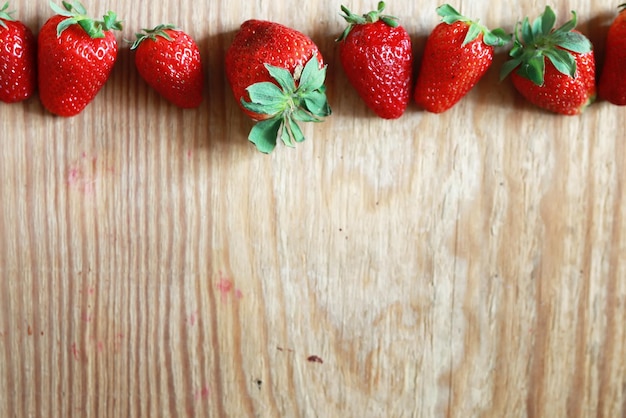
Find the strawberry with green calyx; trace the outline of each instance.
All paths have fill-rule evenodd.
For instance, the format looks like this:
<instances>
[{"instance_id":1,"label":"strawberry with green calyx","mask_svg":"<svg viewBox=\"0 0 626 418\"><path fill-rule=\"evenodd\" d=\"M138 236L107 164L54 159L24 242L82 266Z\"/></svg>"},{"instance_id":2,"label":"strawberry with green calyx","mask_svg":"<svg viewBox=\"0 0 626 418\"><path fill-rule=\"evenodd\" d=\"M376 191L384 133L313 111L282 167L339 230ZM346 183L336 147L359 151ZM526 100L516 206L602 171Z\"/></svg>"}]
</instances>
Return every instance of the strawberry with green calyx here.
<instances>
[{"instance_id":1,"label":"strawberry with green calyx","mask_svg":"<svg viewBox=\"0 0 626 418\"><path fill-rule=\"evenodd\" d=\"M117 42L112 30L121 30L122 26L114 12L109 11L100 22L87 16L84 6L78 0L71 3L63 1L63 8L51 2L50 6L56 14L47 20L42 27L38 36L39 46L38 54L39 88L41 102L51 113L67 117L77 115L92 101L108 79L117 57Z\"/></svg>"},{"instance_id":2,"label":"strawberry with green calyx","mask_svg":"<svg viewBox=\"0 0 626 418\"><path fill-rule=\"evenodd\" d=\"M248 138L261 152L268 153L274 149L279 137L285 145L293 147L295 142L302 142L305 138L297 122L319 122L332 113L325 94L326 67L318 48L310 38L298 31L274 22L255 20L248 20L242 24L226 54L225 61L226 75L237 103L248 116L257 122L252 129Z\"/></svg>"},{"instance_id":3,"label":"strawberry with green calyx","mask_svg":"<svg viewBox=\"0 0 626 418\"><path fill-rule=\"evenodd\" d=\"M36 39L30 29L21 22L14 19L8 11L8 1L0 10L0 101L10 103L22 101L30 97L36 89L37 84L36 69Z\"/></svg>"},{"instance_id":4,"label":"strawberry with green calyx","mask_svg":"<svg viewBox=\"0 0 626 418\"><path fill-rule=\"evenodd\" d=\"M608 101L613 104L622 106L626 104L626 4L619 5L619 13L614 19L609 28L606 39L605 48L605 56L604 65L598 83L598 96Z\"/></svg>"},{"instance_id":5,"label":"strawberry with green calyx","mask_svg":"<svg viewBox=\"0 0 626 418\"><path fill-rule=\"evenodd\" d=\"M135 51L135 64L139 74L145 81L163 97L180 108L196 108L202 103L203 79L202 64L199 49L194 40L187 34L171 25L161 24L152 29L144 29L142 33L136 33L136 39L130 49Z\"/></svg>"},{"instance_id":6,"label":"strawberry with green calyx","mask_svg":"<svg viewBox=\"0 0 626 418\"><path fill-rule=\"evenodd\" d=\"M560 114L575 115L582 113L586 107L594 101L596 95L595 74L595 61L591 42L583 34L574 30L577 22L576 13L572 10L572 19L555 30L556 15L550 7L546 6L545 11L531 24L526 17L521 25L521 40L519 34L519 23L516 28L514 45L509 54L511 58L501 68L501 80L510 74L515 89L530 102L541 108Z\"/></svg>"},{"instance_id":7,"label":"strawberry with green calyx","mask_svg":"<svg viewBox=\"0 0 626 418\"><path fill-rule=\"evenodd\" d=\"M492 65L495 48L509 43L512 37L499 28L490 31L484 26L462 15L447 3L436 9L438 15L442 17L442 22L435 27L427 39L414 93L415 102L426 110L433 113L441 113L451 108L463 98L478 82Z\"/></svg>"},{"instance_id":8,"label":"strawberry with green calyx","mask_svg":"<svg viewBox=\"0 0 626 418\"><path fill-rule=\"evenodd\" d=\"M400 26L396 17L382 14L386 4L380 1L376 10L363 15L357 15L341 5L342 15L349 25L338 39L340 58L346 76L366 105L381 118L390 119L399 118L405 111L409 102L412 85L413 56L411 40L406 30Z\"/></svg>"}]
</instances>

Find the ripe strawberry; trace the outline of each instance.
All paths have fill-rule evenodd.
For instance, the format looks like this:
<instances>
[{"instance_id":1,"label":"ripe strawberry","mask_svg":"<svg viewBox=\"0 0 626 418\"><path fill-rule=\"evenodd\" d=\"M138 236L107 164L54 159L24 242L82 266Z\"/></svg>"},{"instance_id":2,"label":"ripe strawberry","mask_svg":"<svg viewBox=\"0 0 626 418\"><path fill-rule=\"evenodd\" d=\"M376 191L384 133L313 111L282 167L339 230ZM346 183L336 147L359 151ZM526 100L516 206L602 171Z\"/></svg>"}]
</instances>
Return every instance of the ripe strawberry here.
<instances>
[{"instance_id":1,"label":"ripe strawberry","mask_svg":"<svg viewBox=\"0 0 626 418\"><path fill-rule=\"evenodd\" d=\"M319 122L331 113L326 97L324 84L326 71L322 56L317 47L310 38L300 32L277 23L258 20L248 20L242 24L226 54L225 61L226 75L236 100L247 115L257 122L250 132L249 140L254 143L259 151L269 153L275 148L278 136L288 146L294 146L293 141L302 142L305 138L297 122Z\"/></svg>"},{"instance_id":2,"label":"ripe strawberry","mask_svg":"<svg viewBox=\"0 0 626 418\"><path fill-rule=\"evenodd\" d=\"M165 99L182 108L195 108L200 106L202 100L203 80L202 64L199 50L194 40L187 34L171 25L159 25L152 29L144 29L142 33L136 33L137 38L130 49L136 51L135 58L136 67L141 77Z\"/></svg>"},{"instance_id":3,"label":"ripe strawberry","mask_svg":"<svg viewBox=\"0 0 626 418\"><path fill-rule=\"evenodd\" d=\"M0 10L0 102L13 103L27 99L34 93L37 84L36 73L36 41L32 31L21 22L13 19L8 11L8 2Z\"/></svg>"},{"instance_id":4,"label":"ripe strawberry","mask_svg":"<svg viewBox=\"0 0 626 418\"><path fill-rule=\"evenodd\" d=\"M381 14L386 4L381 1L378 5L378 9L361 16L354 14L344 6L340 6L348 26L338 39L339 45L340 60L349 81L369 108L382 118L389 119L399 118L406 110L410 97L413 67L413 57L411 40L406 30L398 24L397 18Z\"/></svg>"},{"instance_id":5,"label":"ripe strawberry","mask_svg":"<svg viewBox=\"0 0 626 418\"><path fill-rule=\"evenodd\" d=\"M574 30L576 23L576 13L572 12L573 18L557 29L554 29L556 17L550 6L546 6L545 11L531 24L526 17L521 25L522 38L520 41L518 27L516 27L514 45L509 54L512 58L504 64L501 70L501 80L511 73L513 84L520 94L536 106L559 114L570 115L580 114L595 98L596 93L595 78L595 61L591 43L584 35Z\"/></svg>"},{"instance_id":6,"label":"ripe strawberry","mask_svg":"<svg viewBox=\"0 0 626 418\"><path fill-rule=\"evenodd\" d=\"M619 13L612 23L607 34L605 49L605 58L603 70L599 79L598 90L598 96L616 105L626 105L626 72L626 4L621 4Z\"/></svg>"},{"instance_id":7,"label":"ripe strawberry","mask_svg":"<svg viewBox=\"0 0 626 418\"><path fill-rule=\"evenodd\" d=\"M433 30L427 39L420 69L416 84L414 96L416 103L428 111L434 113L441 113L451 108L465 96L478 82L491 66L494 54L494 47L506 45L512 37L499 28L491 31L482 25L463 16L450 5L444 4L436 9L438 15L442 17L443 22L439 23Z\"/></svg>"},{"instance_id":8,"label":"ripe strawberry","mask_svg":"<svg viewBox=\"0 0 626 418\"><path fill-rule=\"evenodd\" d=\"M40 100L45 107L54 114L67 117L77 115L91 102L107 80L117 57L117 42L111 30L121 30L121 23L117 21L117 15L110 11L104 16L103 21L96 21L86 16L86 11L83 5L77 1L70 3L63 1L64 9L51 2L51 7L57 13L45 22L39 33L39 51L38 55Z\"/></svg>"}]
</instances>

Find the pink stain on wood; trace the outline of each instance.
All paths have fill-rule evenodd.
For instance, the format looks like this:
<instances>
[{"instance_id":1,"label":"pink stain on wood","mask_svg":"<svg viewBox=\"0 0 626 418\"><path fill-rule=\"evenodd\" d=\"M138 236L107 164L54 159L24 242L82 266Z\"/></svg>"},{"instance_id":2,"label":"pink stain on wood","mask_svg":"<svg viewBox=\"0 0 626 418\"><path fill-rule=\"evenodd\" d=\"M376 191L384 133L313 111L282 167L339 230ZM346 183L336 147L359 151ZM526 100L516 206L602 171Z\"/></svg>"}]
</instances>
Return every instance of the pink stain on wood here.
<instances>
[{"instance_id":1,"label":"pink stain on wood","mask_svg":"<svg viewBox=\"0 0 626 418\"><path fill-rule=\"evenodd\" d=\"M78 348L76 343L72 343L71 346L71 352L74 359L74 360L79 361L81 360L81 352Z\"/></svg>"},{"instance_id":2,"label":"pink stain on wood","mask_svg":"<svg viewBox=\"0 0 626 418\"><path fill-rule=\"evenodd\" d=\"M207 386L205 386L195 392L194 397L195 401L197 402L208 399L210 395L210 388Z\"/></svg>"},{"instance_id":3,"label":"pink stain on wood","mask_svg":"<svg viewBox=\"0 0 626 418\"><path fill-rule=\"evenodd\" d=\"M198 320L198 311L196 310L189 316L187 320L188 324L192 327L195 326Z\"/></svg>"},{"instance_id":4,"label":"pink stain on wood","mask_svg":"<svg viewBox=\"0 0 626 418\"><path fill-rule=\"evenodd\" d=\"M66 179L68 186L89 195L95 191L95 185L101 177L101 173L114 173L113 167L104 167L100 164L97 156L91 156L84 152L83 151L80 158L72 162L67 169L67 179Z\"/></svg>"},{"instance_id":5,"label":"pink stain on wood","mask_svg":"<svg viewBox=\"0 0 626 418\"><path fill-rule=\"evenodd\" d=\"M223 301L227 299L228 294L232 291L234 286L232 281L229 279L221 275L221 272L220 274L220 278L217 284L217 288L221 294L221 298Z\"/></svg>"},{"instance_id":6,"label":"pink stain on wood","mask_svg":"<svg viewBox=\"0 0 626 418\"><path fill-rule=\"evenodd\" d=\"M243 299L243 292L239 289L235 288L232 280L225 276L220 271L220 277L216 285L216 286L220 293L222 301L225 301L230 294L233 293L236 299Z\"/></svg>"}]
</instances>

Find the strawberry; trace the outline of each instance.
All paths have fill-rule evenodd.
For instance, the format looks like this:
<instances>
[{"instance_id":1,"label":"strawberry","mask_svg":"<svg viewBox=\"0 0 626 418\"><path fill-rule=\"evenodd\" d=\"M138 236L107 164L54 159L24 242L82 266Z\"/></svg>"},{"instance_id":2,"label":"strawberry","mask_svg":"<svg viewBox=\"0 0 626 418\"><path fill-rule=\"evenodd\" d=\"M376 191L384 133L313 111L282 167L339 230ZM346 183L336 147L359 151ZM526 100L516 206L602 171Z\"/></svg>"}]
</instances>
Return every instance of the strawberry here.
<instances>
[{"instance_id":1,"label":"strawberry","mask_svg":"<svg viewBox=\"0 0 626 418\"><path fill-rule=\"evenodd\" d=\"M556 16L550 7L546 6L545 11L531 24L526 17L521 25L522 38L519 37L519 23L516 27L514 44L509 54L511 58L501 68L501 80L510 74L514 86L518 92L530 102L543 109L560 114L575 115L582 113L586 107L594 101L596 93L595 78L595 62L591 42L582 34L575 30L577 18L576 13L572 10L572 19L555 30Z\"/></svg>"},{"instance_id":2,"label":"strawberry","mask_svg":"<svg viewBox=\"0 0 626 418\"><path fill-rule=\"evenodd\" d=\"M294 142L302 142L305 138L297 122L321 122L322 118L332 113L326 97L324 84L326 73L326 67L319 49L310 38L298 31L274 22L255 20L248 20L242 24L226 53L225 62L226 75L235 98L239 105L248 116L257 122L252 129L248 138L261 152L268 153L274 149L279 136L286 146L294 147Z\"/></svg>"},{"instance_id":3,"label":"strawberry","mask_svg":"<svg viewBox=\"0 0 626 418\"><path fill-rule=\"evenodd\" d=\"M478 82L485 74L492 64L494 55L494 47L502 46L509 42L512 37L499 28L490 31L482 25L463 16L450 5L444 4L436 9L438 15L442 17L442 21L431 32L426 42L421 65L415 87L414 98L418 105L431 113L441 113L451 108L465 96Z\"/></svg>"},{"instance_id":4,"label":"strawberry","mask_svg":"<svg viewBox=\"0 0 626 418\"><path fill-rule=\"evenodd\" d=\"M63 9L51 2L51 7L56 14L45 22L39 33L39 50L38 55L40 100L51 113L67 117L77 115L89 104L107 81L117 57L117 43L112 30L121 30L121 25L115 13L109 11L100 22L87 17L85 7L77 1L70 3L63 1Z\"/></svg>"},{"instance_id":5,"label":"strawberry","mask_svg":"<svg viewBox=\"0 0 626 418\"><path fill-rule=\"evenodd\" d=\"M159 25L152 29L144 29L142 33L136 33L137 40L131 45L131 50L135 50L135 63L140 76L165 99L182 108L195 108L200 106L202 100L203 80L202 64L199 50L194 40L187 34L171 25Z\"/></svg>"},{"instance_id":6,"label":"strawberry","mask_svg":"<svg viewBox=\"0 0 626 418\"><path fill-rule=\"evenodd\" d=\"M338 39L341 64L349 81L368 107L381 118L390 119L399 118L406 110L410 97L413 67L413 57L411 40L406 30L400 25L395 17L382 14L386 3L380 1L377 10L360 16L354 14L344 6L340 6L348 26Z\"/></svg>"},{"instance_id":7,"label":"strawberry","mask_svg":"<svg viewBox=\"0 0 626 418\"><path fill-rule=\"evenodd\" d=\"M0 61L0 102L13 103L27 99L34 93L37 84L36 71L36 40L31 30L21 22L13 19L8 11L8 2L0 10Z\"/></svg>"},{"instance_id":8,"label":"strawberry","mask_svg":"<svg viewBox=\"0 0 626 418\"><path fill-rule=\"evenodd\" d=\"M626 105L626 72L626 3L620 6L620 11L611 24L606 38L604 67L600 76L598 86L598 96L616 105Z\"/></svg>"}]
</instances>

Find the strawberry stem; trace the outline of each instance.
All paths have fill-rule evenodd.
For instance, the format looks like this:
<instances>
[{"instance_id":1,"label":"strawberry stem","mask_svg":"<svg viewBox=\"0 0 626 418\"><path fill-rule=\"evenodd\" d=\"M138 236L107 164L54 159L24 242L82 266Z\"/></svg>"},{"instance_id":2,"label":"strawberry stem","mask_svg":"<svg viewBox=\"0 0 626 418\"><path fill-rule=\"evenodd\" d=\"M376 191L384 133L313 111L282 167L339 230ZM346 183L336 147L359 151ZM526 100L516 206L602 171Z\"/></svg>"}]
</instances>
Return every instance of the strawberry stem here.
<instances>
[{"instance_id":1,"label":"strawberry stem","mask_svg":"<svg viewBox=\"0 0 626 418\"><path fill-rule=\"evenodd\" d=\"M341 35L335 40L338 42L346 38L353 28L353 26L374 23L380 20L389 26L394 28L399 26L398 17L382 14L386 4L381 0L378 4L377 10L361 15L354 14L345 6L341 5L342 14L341 15L348 23L348 25Z\"/></svg>"},{"instance_id":2,"label":"strawberry stem","mask_svg":"<svg viewBox=\"0 0 626 418\"><path fill-rule=\"evenodd\" d=\"M78 24L91 38L105 38L105 31L116 30L122 30L122 24L117 19L116 13L109 11L103 17L103 21L97 21L89 17L84 6L76 0L71 2L63 1L63 7L58 6L55 2L50 1L50 6L55 13L66 18L57 25L57 36L60 36L64 30L74 24Z\"/></svg>"},{"instance_id":3,"label":"strawberry stem","mask_svg":"<svg viewBox=\"0 0 626 418\"><path fill-rule=\"evenodd\" d=\"M276 82L261 82L253 84L246 89L250 98L249 102L241 99L242 106L252 112L268 116L268 118L256 123L249 134L249 140L256 145L257 149L264 153L270 153L275 147L279 136L286 146L293 147L295 142L302 142L305 138L297 122L320 122L332 113L326 97L324 84L327 66L320 67L317 57L313 56L303 68L296 69L292 75L287 69L264 64L270 75Z\"/></svg>"}]
</instances>

